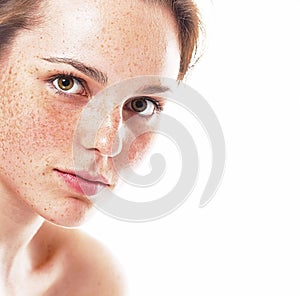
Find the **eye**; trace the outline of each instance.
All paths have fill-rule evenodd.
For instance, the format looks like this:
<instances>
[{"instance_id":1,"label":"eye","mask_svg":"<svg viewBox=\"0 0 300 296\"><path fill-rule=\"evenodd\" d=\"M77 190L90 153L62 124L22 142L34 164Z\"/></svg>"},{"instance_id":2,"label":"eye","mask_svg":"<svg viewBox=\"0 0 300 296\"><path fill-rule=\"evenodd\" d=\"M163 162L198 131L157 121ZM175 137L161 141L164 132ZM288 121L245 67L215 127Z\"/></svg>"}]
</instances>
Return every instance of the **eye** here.
<instances>
[{"instance_id":1,"label":"eye","mask_svg":"<svg viewBox=\"0 0 300 296\"><path fill-rule=\"evenodd\" d=\"M67 94L71 94L86 95L86 92L82 82L80 80L76 78L71 76L64 75L54 78L52 81L52 83L56 89L60 92Z\"/></svg>"},{"instance_id":2,"label":"eye","mask_svg":"<svg viewBox=\"0 0 300 296\"><path fill-rule=\"evenodd\" d=\"M142 116L149 116L153 115L155 111L160 111L161 109L159 103L155 99L148 97L137 97L132 99L124 106L128 109L137 113Z\"/></svg>"}]
</instances>

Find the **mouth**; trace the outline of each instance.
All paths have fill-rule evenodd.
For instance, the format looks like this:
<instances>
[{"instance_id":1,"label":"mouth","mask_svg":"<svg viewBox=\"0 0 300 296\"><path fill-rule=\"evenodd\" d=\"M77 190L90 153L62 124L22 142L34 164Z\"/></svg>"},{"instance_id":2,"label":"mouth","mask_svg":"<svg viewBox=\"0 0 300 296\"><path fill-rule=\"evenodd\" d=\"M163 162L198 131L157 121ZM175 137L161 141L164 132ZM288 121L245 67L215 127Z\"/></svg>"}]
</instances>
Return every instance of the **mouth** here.
<instances>
[{"instance_id":1,"label":"mouth","mask_svg":"<svg viewBox=\"0 0 300 296\"><path fill-rule=\"evenodd\" d=\"M69 187L78 193L82 195L88 196L92 196L96 194L102 190L104 188L110 185L108 181L102 175L98 176L93 176L88 172L83 171L79 172L70 171L66 171L55 169L54 170L64 181Z\"/></svg>"}]
</instances>

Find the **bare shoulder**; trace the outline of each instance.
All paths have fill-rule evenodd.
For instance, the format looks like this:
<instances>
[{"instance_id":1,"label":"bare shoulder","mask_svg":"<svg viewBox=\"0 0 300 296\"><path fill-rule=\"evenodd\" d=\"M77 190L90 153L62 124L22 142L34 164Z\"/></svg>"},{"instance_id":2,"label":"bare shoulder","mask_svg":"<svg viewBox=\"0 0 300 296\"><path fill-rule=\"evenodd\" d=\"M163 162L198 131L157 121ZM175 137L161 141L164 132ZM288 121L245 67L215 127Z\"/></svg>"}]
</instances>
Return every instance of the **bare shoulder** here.
<instances>
[{"instance_id":1,"label":"bare shoulder","mask_svg":"<svg viewBox=\"0 0 300 296\"><path fill-rule=\"evenodd\" d=\"M59 228L51 226L49 228L55 228L57 241L59 241L60 249L58 258L61 265L62 276L59 277L57 286L63 290L69 292L65 295L79 295L83 296L85 295L118 296L125 295L124 281L120 266L106 247L98 241L80 230Z\"/></svg>"},{"instance_id":2,"label":"bare shoulder","mask_svg":"<svg viewBox=\"0 0 300 296\"><path fill-rule=\"evenodd\" d=\"M70 263L67 270L73 275L71 280L75 280L79 285L78 289L82 288L85 292L89 291L90 295L105 295L118 296L123 294L121 293L123 282L120 268L112 255L105 246L93 238L78 230L68 230L71 232L69 237L70 241L66 245L66 258Z\"/></svg>"}]
</instances>

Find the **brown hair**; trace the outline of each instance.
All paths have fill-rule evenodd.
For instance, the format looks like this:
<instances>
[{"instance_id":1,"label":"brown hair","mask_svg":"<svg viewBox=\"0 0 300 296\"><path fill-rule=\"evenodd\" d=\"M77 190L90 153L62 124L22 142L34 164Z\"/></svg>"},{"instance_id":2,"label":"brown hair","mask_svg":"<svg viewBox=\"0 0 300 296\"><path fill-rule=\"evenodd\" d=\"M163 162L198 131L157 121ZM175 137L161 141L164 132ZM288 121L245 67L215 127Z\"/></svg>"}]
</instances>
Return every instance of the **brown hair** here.
<instances>
[{"instance_id":1,"label":"brown hair","mask_svg":"<svg viewBox=\"0 0 300 296\"><path fill-rule=\"evenodd\" d=\"M29 29L40 22L41 16L39 13L39 8L42 1L30 0L0 0L0 59L9 48L9 46L17 35L22 29Z\"/></svg>"},{"instance_id":2,"label":"brown hair","mask_svg":"<svg viewBox=\"0 0 300 296\"><path fill-rule=\"evenodd\" d=\"M154 3L161 4L171 9L177 23L179 32L179 38L181 57L178 79L181 81L191 66L192 61L194 58L197 62L197 43L199 39L200 30L202 39L205 34L205 31L197 8L193 0L143 0L149 3ZM40 13L40 4L45 1L30 0L0 0L0 59L9 48L14 39L21 30L32 28L40 22L42 17Z\"/></svg>"},{"instance_id":3,"label":"brown hair","mask_svg":"<svg viewBox=\"0 0 300 296\"><path fill-rule=\"evenodd\" d=\"M205 31L204 25L199 11L196 5L193 0L146 0L150 3L156 3L161 4L171 9L177 24L178 28L178 35L180 50L181 59L179 72L178 79L182 80L190 68L192 68L199 59L202 53L204 47ZM198 44L200 44L200 40L201 38L201 42L202 50L198 51Z\"/></svg>"}]
</instances>

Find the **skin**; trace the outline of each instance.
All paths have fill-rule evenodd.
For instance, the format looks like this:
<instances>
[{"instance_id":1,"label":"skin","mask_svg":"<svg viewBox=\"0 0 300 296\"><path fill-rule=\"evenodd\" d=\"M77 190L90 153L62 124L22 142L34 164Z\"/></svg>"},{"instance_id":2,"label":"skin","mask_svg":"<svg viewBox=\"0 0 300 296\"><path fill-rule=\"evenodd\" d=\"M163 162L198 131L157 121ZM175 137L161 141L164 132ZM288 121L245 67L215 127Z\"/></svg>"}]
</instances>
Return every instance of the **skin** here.
<instances>
[{"instance_id":1,"label":"skin","mask_svg":"<svg viewBox=\"0 0 300 296\"><path fill-rule=\"evenodd\" d=\"M108 251L98 242L74 229L67 229L55 226L75 227L83 223L91 211L92 205L86 197L70 188L58 175L55 170L73 170L72 150L74 130L81 111L91 98L105 88L124 79L141 75L160 75L177 79L180 59L176 24L171 14L166 8L146 4L139 0L123 1L63 0L49 2L43 12L44 22L30 31L22 31L15 40L8 55L3 59L0 70L0 152L1 156L0 173L0 206L3 210L0 215L0 295L123 295L123 285L119 270ZM78 144L85 156L80 164L82 169L104 175L112 189L117 181L117 176L110 153L113 139L122 120L122 116L131 116L132 110L120 110L120 101L110 106L101 106L99 115L103 117L103 123L97 134L97 139L91 143L83 137ZM85 81L89 94L79 93L67 97L58 92L52 79L56 75L61 75L66 73L74 75ZM106 83L96 81L66 63L49 61L50 57L75 59L104 73L107 79ZM132 148L132 158L140 158L151 137L141 137ZM94 169L90 160L96 154L98 169Z\"/></svg>"}]
</instances>

